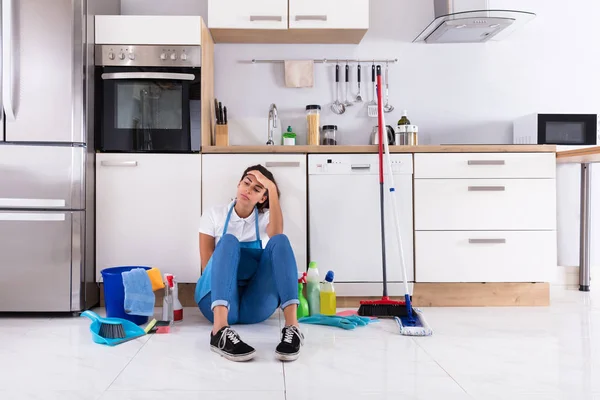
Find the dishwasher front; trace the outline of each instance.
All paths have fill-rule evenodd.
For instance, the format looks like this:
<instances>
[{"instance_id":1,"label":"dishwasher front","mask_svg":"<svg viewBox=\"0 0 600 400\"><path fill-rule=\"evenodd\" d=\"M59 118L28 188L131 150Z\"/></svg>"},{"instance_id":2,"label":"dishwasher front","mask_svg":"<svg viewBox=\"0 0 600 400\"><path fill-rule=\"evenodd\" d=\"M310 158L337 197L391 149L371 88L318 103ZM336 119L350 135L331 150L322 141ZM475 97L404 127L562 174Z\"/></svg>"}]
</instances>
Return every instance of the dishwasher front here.
<instances>
[{"instance_id":1,"label":"dishwasher front","mask_svg":"<svg viewBox=\"0 0 600 400\"><path fill-rule=\"evenodd\" d=\"M380 216L379 167L377 154L312 154L308 156L309 238L309 260L316 261L322 276L328 270L334 270L336 291L339 296L381 296L383 279ZM409 282L414 282L413 231L413 163L411 154L391 154L403 248ZM402 273L389 192L389 181L387 173L384 177L384 205L387 279L389 296L403 295Z\"/></svg>"}]
</instances>

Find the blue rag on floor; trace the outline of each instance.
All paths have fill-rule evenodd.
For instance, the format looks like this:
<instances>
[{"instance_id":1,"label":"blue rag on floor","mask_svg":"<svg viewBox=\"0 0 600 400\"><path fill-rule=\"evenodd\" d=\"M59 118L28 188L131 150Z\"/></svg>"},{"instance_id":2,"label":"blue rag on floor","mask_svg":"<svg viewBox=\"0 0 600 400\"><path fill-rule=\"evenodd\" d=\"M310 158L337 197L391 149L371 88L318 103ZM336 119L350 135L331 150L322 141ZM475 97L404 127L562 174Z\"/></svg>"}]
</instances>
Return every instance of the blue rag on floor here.
<instances>
[{"instance_id":1,"label":"blue rag on floor","mask_svg":"<svg viewBox=\"0 0 600 400\"><path fill-rule=\"evenodd\" d=\"M349 330L355 329L358 326L364 326L375 321L368 317L357 316L353 315L349 316L338 316L322 315L318 314L313 316L300 318L299 321L301 323L305 323L319 325L324 325L337 327Z\"/></svg>"},{"instance_id":2,"label":"blue rag on floor","mask_svg":"<svg viewBox=\"0 0 600 400\"><path fill-rule=\"evenodd\" d=\"M152 290L152 284L146 270L142 268L136 268L129 271L123 272L122 275L124 290L124 307L125 313L132 315L149 316L153 316L154 312L155 296L154 292Z\"/></svg>"}]
</instances>

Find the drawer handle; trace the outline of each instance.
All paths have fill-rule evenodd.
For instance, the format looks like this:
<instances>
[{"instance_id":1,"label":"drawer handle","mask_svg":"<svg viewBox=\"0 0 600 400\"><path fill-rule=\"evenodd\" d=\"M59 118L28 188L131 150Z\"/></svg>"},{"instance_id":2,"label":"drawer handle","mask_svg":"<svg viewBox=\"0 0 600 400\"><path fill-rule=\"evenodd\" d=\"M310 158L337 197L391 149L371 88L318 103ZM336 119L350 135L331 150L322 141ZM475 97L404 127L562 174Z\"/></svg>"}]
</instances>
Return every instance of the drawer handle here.
<instances>
[{"instance_id":1,"label":"drawer handle","mask_svg":"<svg viewBox=\"0 0 600 400\"><path fill-rule=\"evenodd\" d=\"M267 162L265 163L266 167L300 167L300 162L287 162L281 161L279 162Z\"/></svg>"},{"instance_id":2,"label":"drawer handle","mask_svg":"<svg viewBox=\"0 0 600 400\"><path fill-rule=\"evenodd\" d=\"M250 16L250 20L251 22L260 21L278 21L278 22L282 21L282 16L274 16L256 15L252 15Z\"/></svg>"},{"instance_id":3,"label":"drawer handle","mask_svg":"<svg viewBox=\"0 0 600 400\"><path fill-rule=\"evenodd\" d=\"M470 238L469 241L470 244L504 244L506 243L506 239L502 238L476 239Z\"/></svg>"},{"instance_id":4,"label":"drawer handle","mask_svg":"<svg viewBox=\"0 0 600 400\"><path fill-rule=\"evenodd\" d=\"M295 17L295 21L327 21L327 15L296 15Z\"/></svg>"},{"instance_id":5,"label":"drawer handle","mask_svg":"<svg viewBox=\"0 0 600 400\"><path fill-rule=\"evenodd\" d=\"M366 170L371 168L371 165L369 164L352 164L351 167L352 170Z\"/></svg>"},{"instance_id":6,"label":"drawer handle","mask_svg":"<svg viewBox=\"0 0 600 400\"><path fill-rule=\"evenodd\" d=\"M506 165L505 160L468 160L468 165Z\"/></svg>"},{"instance_id":7,"label":"drawer handle","mask_svg":"<svg viewBox=\"0 0 600 400\"><path fill-rule=\"evenodd\" d=\"M467 191L483 191L487 192L494 191L492 192L500 191L504 191L506 190L505 186L469 186Z\"/></svg>"},{"instance_id":8,"label":"drawer handle","mask_svg":"<svg viewBox=\"0 0 600 400\"><path fill-rule=\"evenodd\" d=\"M110 167L137 167L138 163L137 161L101 161L101 166Z\"/></svg>"}]
</instances>

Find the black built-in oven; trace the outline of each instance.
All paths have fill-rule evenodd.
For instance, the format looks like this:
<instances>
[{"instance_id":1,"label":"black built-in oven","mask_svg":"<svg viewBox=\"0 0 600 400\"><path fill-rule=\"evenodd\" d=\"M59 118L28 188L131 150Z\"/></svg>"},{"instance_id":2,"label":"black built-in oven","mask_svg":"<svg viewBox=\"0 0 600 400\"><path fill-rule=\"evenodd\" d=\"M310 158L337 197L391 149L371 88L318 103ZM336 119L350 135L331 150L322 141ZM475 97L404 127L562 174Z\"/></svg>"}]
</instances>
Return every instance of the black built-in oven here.
<instances>
[{"instance_id":1,"label":"black built-in oven","mask_svg":"<svg viewBox=\"0 0 600 400\"><path fill-rule=\"evenodd\" d=\"M201 46L154 46L98 45L96 49L95 145L98 152L128 152L187 153L200 151L201 115L201 77Z\"/></svg>"}]
</instances>

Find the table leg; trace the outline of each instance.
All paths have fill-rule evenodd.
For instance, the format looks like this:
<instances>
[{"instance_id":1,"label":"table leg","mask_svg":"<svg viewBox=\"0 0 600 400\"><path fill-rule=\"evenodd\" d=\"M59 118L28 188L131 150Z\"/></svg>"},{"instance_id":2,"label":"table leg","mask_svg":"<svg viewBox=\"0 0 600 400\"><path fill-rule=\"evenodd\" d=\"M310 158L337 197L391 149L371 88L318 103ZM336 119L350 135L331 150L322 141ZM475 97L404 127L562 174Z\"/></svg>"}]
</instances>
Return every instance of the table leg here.
<instances>
[{"instance_id":1,"label":"table leg","mask_svg":"<svg viewBox=\"0 0 600 400\"><path fill-rule=\"evenodd\" d=\"M579 290L587 292L590 291L590 250L591 228L591 166L588 162L581 165L581 190L580 235L580 251Z\"/></svg>"}]
</instances>

